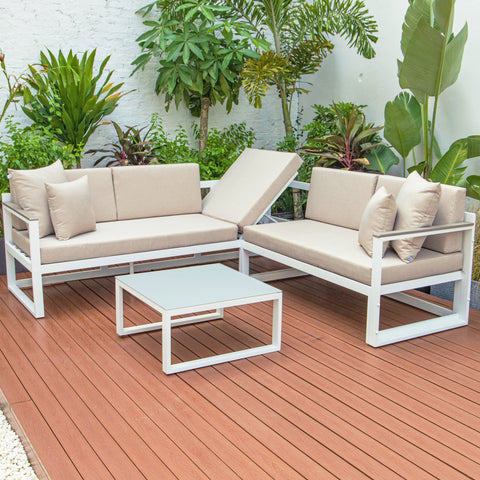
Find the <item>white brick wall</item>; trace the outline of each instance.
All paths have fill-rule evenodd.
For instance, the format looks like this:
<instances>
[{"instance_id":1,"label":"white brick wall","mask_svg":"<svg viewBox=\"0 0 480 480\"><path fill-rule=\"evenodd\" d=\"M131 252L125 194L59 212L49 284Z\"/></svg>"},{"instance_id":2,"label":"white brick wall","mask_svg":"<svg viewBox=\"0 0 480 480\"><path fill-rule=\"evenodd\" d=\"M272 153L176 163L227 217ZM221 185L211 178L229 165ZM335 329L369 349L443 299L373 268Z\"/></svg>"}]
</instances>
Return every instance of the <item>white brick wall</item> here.
<instances>
[{"instance_id":1,"label":"white brick wall","mask_svg":"<svg viewBox=\"0 0 480 480\"><path fill-rule=\"evenodd\" d=\"M121 100L111 119L123 125L146 125L154 111L163 115L165 127L172 133L179 124L189 128L193 120L188 110L182 105L177 112L173 104L168 114L164 111L163 98L154 94L155 66L151 65L143 72L138 72L131 78L131 61L140 53L135 38L144 31L141 18L133 13L145 4L145 0L0 0L0 47L6 55L6 61L10 73L20 75L28 64L38 61L40 50L45 49L81 52L97 47L97 60L112 55L108 66L115 71L113 81L125 83L124 90L136 90ZM301 97L301 104L304 108L304 122L309 121L313 115L310 105L316 103L328 103L333 100L348 100L368 105L368 119L382 125L384 104L399 92L396 70L396 58L400 56L399 47L403 17L408 4L407 0L366 0L367 5L378 20L380 27L380 39L376 48L377 56L372 62L360 58L341 41L337 39L335 52L325 62L321 70L310 79L312 86L310 95ZM457 0L457 30L467 18L470 23L470 37L468 42L461 76L457 84L444 94L440 110L438 137L443 148L459 137L480 132L480 90L478 86L478 61L480 49L480 35L475 22L480 16L479 0ZM283 136L284 131L279 102L275 91L270 92L261 110L255 109L243 98L228 116L222 105L212 108L209 125L221 128L231 123L244 121L255 130L259 147L273 147ZM90 140L88 147L101 146L114 138L113 127L103 125ZM11 109L18 120L25 124L29 122L23 112ZM0 106L5 95L5 90L0 90ZM4 81L0 78L0 87L4 87Z\"/></svg>"}]
</instances>

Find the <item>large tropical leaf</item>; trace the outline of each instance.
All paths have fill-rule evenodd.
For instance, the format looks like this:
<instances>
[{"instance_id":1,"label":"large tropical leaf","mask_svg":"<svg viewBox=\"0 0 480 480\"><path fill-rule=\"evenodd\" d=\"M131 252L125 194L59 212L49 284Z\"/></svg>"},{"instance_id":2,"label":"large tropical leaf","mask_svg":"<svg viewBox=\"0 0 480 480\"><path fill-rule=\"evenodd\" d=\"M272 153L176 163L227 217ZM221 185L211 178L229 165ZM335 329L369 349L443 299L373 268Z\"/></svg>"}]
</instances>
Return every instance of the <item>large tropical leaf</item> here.
<instances>
[{"instance_id":1,"label":"large tropical leaf","mask_svg":"<svg viewBox=\"0 0 480 480\"><path fill-rule=\"evenodd\" d=\"M429 24L433 24L432 13L433 13L432 6L434 0L413 0L407 10L404 23L402 27L402 32L401 47L403 55L405 55L409 44L412 38L420 20L423 19Z\"/></svg>"},{"instance_id":2,"label":"large tropical leaf","mask_svg":"<svg viewBox=\"0 0 480 480\"><path fill-rule=\"evenodd\" d=\"M401 155L405 159L414 147L420 144L421 140L420 130L421 128L421 108L417 100L412 96L407 93L403 92L392 101L386 104L385 111L385 118L384 137Z\"/></svg>"},{"instance_id":3,"label":"large tropical leaf","mask_svg":"<svg viewBox=\"0 0 480 480\"><path fill-rule=\"evenodd\" d=\"M467 195L478 200L480 200L480 176L476 175L472 175L472 176L467 177L466 181Z\"/></svg>"},{"instance_id":4,"label":"large tropical leaf","mask_svg":"<svg viewBox=\"0 0 480 480\"><path fill-rule=\"evenodd\" d=\"M379 145L366 154L369 164L366 168L370 170L378 171L386 174L391 167L398 164L399 160L398 158L391 149L384 145Z\"/></svg>"},{"instance_id":5,"label":"large tropical leaf","mask_svg":"<svg viewBox=\"0 0 480 480\"><path fill-rule=\"evenodd\" d=\"M466 140L461 140L453 143L449 149L438 162L433 169L429 179L435 182L440 182L444 184L456 185L460 180L466 167L462 166L467 158L468 145Z\"/></svg>"},{"instance_id":6,"label":"large tropical leaf","mask_svg":"<svg viewBox=\"0 0 480 480\"><path fill-rule=\"evenodd\" d=\"M430 96L437 96L456 81L460 71L465 44L468 36L468 28L466 24L458 35L454 36L451 30L444 32L436 28L423 14L418 16L418 20L414 28L410 26L404 27L402 42L402 50L404 54L404 60L399 63L399 74L400 86L415 93L419 101L423 99L418 97L420 93ZM439 17L437 21L443 27L452 25L453 19L453 7L456 0L439 0L442 5L434 10ZM429 3L424 0L415 0L414 5L419 2L423 5Z\"/></svg>"}]
</instances>

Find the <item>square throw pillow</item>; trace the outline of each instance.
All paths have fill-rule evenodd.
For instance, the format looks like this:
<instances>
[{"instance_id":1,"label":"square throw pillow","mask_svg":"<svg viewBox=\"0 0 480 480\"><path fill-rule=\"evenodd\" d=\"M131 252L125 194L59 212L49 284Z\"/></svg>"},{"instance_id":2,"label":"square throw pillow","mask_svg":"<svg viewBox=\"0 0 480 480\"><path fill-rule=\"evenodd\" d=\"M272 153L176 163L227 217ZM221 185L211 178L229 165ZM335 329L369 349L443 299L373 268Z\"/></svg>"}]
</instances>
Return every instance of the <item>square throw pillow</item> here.
<instances>
[{"instance_id":1,"label":"square throw pillow","mask_svg":"<svg viewBox=\"0 0 480 480\"><path fill-rule=\"evenodd\" d=\"M39 221L39 228L40 238L48 235L54 232L50 217L46 191L45 186L45 182L54 183L61 183L67 181L61 160L57 160L56 162L48 166L36 169L28 170L9 170L10 178L10 189L12 196L21 208L33 214Z\"/></svg>"},{"instance_id":2,"label":"square throw pillow","mask_svg":"<svg viewBox=\"0 0 480 480\"><path fill-rule=\"evenodd\" d=\"M88 177L86 175L76 180L57 184L53 184L47 183L45 186L47 195L51 218L56 237L60 240L67 240L79 234L91 231L96 230L96 222L95 215L91 199L88 181Z\"/></svg>"},{"instance_id":3,"label":"square throw pillow","mask_svg":"<svg viewBox=\"0 0 480 480\"><path fill-rule=\"evenodd\" d=\"M373 256L373 235L392 230L394 225L397 209L395 197L391 194L382 186L370 199L363 213L360 224L358 238L359 244L362 246L369 256ZM388 246L388 242L384 242L382 256L384 255Z\"/></svg>"},{"instance_id":4,"label":"square throw pillow","mask_svg":"<svg viewBox=\"0 0 480 480\"><path fill-rule=\"evenodd\" d=\"M408 177L401 188L397 197L397 215L394 230L411 230L432 225L440 203L441 187L440 183L434 183L424 180L415 170ZM392 246L401 260L407 263L413 261L421 248L426 237L416 237L392 241Z\"/></svg>"}]
</instances>

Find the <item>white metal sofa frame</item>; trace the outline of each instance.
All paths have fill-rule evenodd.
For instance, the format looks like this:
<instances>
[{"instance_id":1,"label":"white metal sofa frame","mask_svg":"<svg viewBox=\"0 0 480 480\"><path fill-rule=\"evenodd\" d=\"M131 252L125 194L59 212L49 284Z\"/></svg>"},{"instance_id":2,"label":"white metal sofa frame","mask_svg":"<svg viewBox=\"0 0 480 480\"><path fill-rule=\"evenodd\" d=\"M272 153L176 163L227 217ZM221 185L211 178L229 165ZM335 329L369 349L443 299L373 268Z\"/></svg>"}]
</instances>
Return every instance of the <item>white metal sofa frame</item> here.
<instances>
[{"instance_id":1,"label":"white metal sofa frame","mask_svg":"<svg viewBox=\"0 0 480 480\"><path fill-rule=\"evenodd\" d=\"M367 296L366 343L374 347L381 346L466 325L468 324L471 278L474 243L475 213L465 212L464 222L430 227L407 231L396 231L386 232L374 237L371 281L369 285L348 278L245 241L241 244L239 256L239 268L242 273L249 274L249 254L258 254L292 268L252 275L264 281L271 281L309 274L341 286ZM462 270L405 281L382 285L382 243L397 239L410 238L422 236L437 235L463 231L463 242L462 246L463 260ZM437 317L405 325L380 330L380 308L382 295L436 315ZM414 289L443 283L455 281L453 306L451 310L403 292ZM293 181L290 186L309 191L309 183Z\"/></svg>"}]
</instances>

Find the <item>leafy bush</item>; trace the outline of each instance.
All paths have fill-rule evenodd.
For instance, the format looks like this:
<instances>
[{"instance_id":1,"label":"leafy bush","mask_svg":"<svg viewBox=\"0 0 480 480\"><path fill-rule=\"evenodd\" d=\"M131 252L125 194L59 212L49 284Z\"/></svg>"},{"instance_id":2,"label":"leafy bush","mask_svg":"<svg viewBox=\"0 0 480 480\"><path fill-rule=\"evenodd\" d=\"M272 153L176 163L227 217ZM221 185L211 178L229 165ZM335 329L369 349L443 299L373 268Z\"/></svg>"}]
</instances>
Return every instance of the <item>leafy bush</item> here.
<instances>
[{"instance_id":1,"label":"leafy bush","mask_svg":"<svg viewBox=\"0 0 480 480\"><path fill-rule=\"evenodd\" d=\"M186 130L182 127L177 128L173 139L164 129L162 120L158 114L154 114L152 118L152 126L148 138L155 156L159 163L175 163L194 162L199 164L201 180L219 179L246 147L251 147L256 139L252 129L247 129L245 123L233 124L221 131L215 128L210 129L205 149L201 152L191 147ZM198 125L193 125L194 140L198 140L200 132Z\"/></svg>"},{"instance_id":2,"label":"leafy bush","mask_svg":"<svg viewBox=\"0 0 480 480\"><path fill-rule=\"evenodd\" d=\"M475 232L474 254L473 256L472 279L480 282L480 210L477 213L477 218Z\"/></svg>"},{"instance_id":3,"label":"leafy bush","mask_svg":"<svg viewBox=\"0 0 480 480\"><path fill-rule=\"evenodd\" d=\"M108 72L102 79L109 57L105 58L102 62L97 73L94 73L95 49L89 55L87 51L80 59L70 51L66 58L60 49L57 57L50 51L46 54L41 51L40 56L41 66L29 66L30 75L26 79L27 86L24 90L24 112L36 125L50 126L54 135L62 142L73 146L78 159L89 138L102 122L104 117L112 113L117 106L119 99L124 95L118 92L124 83L113 85L110 81L113 71Z\"/></svg>"},{"instance_id":4,"label":"leafy bush","mask_svg":"<svg viewBox=\"0 0 480 480\"><path fill-rule=\"evenodd\" d=\"M96 166L105 160L109 160L105 166L145 165L151 163L154 159L151 144L147 139L150 129L142 137L141 133L146 127L139 129L135 127L126 127L125 132L116 122L112 122L117 135L117 142L104 145L110 148L92 149L85 153L103 153L103 155L95 161L94 165Z\"/></svg>"},{"instance_id":5,"label":"leafy bush","mask_svg":"<svg viewBox=\"0 0 480 480\"><path fill-rule=\"evenodd\" d=\"M76 163L76 159L72 152L72 148L61 144L55 137L50 130L44 127L33 127L21 128L19 123L14 122L11 118L6 119L7 133L7 137L5 141L0 141L0 193L9 192L8 169L32 169L46 166L60 159L66 168L70 168ZM0 229L0 236L3 236L3 229Z\"/></svg>"}]
</instances>

